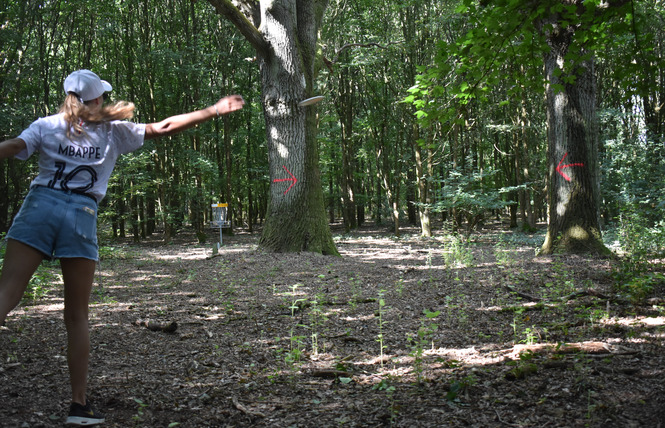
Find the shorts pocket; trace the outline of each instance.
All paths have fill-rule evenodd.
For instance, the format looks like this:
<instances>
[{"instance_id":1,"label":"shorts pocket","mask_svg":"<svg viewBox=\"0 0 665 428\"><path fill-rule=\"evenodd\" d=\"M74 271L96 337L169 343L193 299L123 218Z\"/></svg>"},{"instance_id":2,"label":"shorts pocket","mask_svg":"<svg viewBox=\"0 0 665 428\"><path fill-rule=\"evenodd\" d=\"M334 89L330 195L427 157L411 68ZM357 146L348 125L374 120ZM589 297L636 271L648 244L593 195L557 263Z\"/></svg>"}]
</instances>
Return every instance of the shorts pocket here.
<instances>
[{"instance_id":1,"label":"shorts pocket","mask_svg":"<svg viewBox=\"0 0 665 428\"><path fill-rule=\"evenodd\" d=\"M76 233L82 238L91 242L96 242L97 238L97 225L96 210L87 206L86 206L76 208Z\"/></svg>"}]
</instances>

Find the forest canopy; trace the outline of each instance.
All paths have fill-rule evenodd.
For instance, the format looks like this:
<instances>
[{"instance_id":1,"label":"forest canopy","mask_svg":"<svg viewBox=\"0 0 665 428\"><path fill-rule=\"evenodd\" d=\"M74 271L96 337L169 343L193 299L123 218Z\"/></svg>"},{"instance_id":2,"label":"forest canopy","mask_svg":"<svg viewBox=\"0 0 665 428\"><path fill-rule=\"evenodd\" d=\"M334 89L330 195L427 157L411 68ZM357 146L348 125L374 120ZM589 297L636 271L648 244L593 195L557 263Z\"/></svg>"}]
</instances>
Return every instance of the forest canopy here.
<instances>
[{"instance_id":1,"label":"forest canopy","mask_svg":"<svg viewBox=\"0 0 665 428\"><path fill-rule=\"evenodd\" d=\"M656 1L443 1L410 0L405 2L369 1L330 1L323 18L319 42L319 69L314 90L326 98L317 106L320 175L329 222L342 222L348 231L369 220L399 233L404 224L420 226L424 235L443 225L470 231L489 219L499 218L509 226L532 230L548 221L548 120L543 63L554 28L577 30L565 56L566 65L555 71L554 92L576 83L575 67L593 60L599 196L598 217L601 228L615 227L632 215L647 229L661 226L664 208L663 127L663 5ZM136 241L158 232L170 237L187 224L200 231L209 226L211 202L229 202L232 223L251 230L265 221L271 183L256 55L248 41L208 3L183 0L152 1L5 1L0 12L0 59L1 139L15 137L37 117L55 113L63 97L62 82L67 74L78 68L91 68L115 87L111 97L136 103L136 121L147 122L205 106L227 93L241 93L248 103L242 112L177 136L146 143L145 149L121 158L99 213L111 236L133 236ZM0 161L0 232L7 230L37 170L35 158L28 162ZM564 172L575 178L575 167Z\"/></svg>"}]
</instances>

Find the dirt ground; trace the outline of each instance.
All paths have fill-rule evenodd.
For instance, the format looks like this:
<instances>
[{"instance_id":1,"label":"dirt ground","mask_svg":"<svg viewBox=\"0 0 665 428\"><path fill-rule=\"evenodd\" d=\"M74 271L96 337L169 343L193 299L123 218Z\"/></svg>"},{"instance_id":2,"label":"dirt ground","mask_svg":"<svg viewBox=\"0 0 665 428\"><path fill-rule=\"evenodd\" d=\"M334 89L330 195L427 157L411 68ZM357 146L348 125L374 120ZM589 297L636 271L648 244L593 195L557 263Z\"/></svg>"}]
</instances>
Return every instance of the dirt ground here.
<instances>
[{"instance_id":1,"label":"dirt ground","mask_svg":"<svg viewBox=\"0 0 665 428\"><path fill-rule=\"evenodd\" d=\"M211 244L200 245L186 232L169 244L156 237L140 244L118 242L102 246L101 266L91 300L90 319L92 341L89 394L94 406L107 415L106 427L537 427L665 427L665 287L661 284L637 304L618 294L612 274L616 261L575 256L535 257L543 236L517 235L502 229L472 235L468 245L441 234L422 240L413 229L396 239L383 229L367 227L347 236L333 231L342 258L309 254L268 254L257 249L258 236L239 232L225 238L219 255L212 257ZM47 264L38 271L43 293L23 302L8 318L8 330L0 331L0 427L54 427L63 425L70 398L62 310L62 288L57 264ZM154 330L149 327L175 328L173 332Z\"/></svg>"}]
</instances>

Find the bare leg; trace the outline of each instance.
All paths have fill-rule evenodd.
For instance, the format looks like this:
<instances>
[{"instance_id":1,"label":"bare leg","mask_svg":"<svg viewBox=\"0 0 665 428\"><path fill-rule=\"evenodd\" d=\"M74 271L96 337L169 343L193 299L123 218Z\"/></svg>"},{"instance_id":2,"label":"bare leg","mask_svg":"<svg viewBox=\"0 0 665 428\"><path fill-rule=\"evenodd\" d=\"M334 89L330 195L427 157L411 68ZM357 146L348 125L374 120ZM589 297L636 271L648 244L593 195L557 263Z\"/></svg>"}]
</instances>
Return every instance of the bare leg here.
<instances>
[{"instance_id":1,"label":"bare leg","mask_svg":"<svg viewBox=\"0 0 665 428\"><path fill-rule=\"evenodd\" d=\"M34 248L13 239L9 239L7 245L2 272L0 276L0 326L3 325L8 314L12 310L17 306L23 295L32 276L43 259L43 254Z\"/></svg>"},{"instance_id":2,"label":"bare leg","mask_svg":"<svg viewBox=\"0 0 665 428\"><path fill-rule=\"evenodd\" d=\"M95 261L82 258L62 258L61 265L65 287L65 301L64 318L68 336L68 348L67 355L72 391L72 401L85 405L86 399L88 368L90 346L88 318L88 307L95 269Z\"/></svg>"}]
</instances>

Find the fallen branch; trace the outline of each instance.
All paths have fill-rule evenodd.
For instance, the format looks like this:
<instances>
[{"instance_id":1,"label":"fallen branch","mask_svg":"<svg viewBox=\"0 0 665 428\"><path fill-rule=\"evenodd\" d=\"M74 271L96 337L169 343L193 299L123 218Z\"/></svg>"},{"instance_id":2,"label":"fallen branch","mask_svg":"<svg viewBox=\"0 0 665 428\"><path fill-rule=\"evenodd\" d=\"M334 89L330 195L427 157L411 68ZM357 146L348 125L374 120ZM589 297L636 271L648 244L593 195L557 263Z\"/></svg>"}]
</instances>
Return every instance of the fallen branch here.
<instances>
[{"instance_id":1,"label":"fallen branch","mask_svg":"<svg viewBox=\"0 0 665 428\"><path fill-rule=\"evenodd\" d=\"M596 290L592 289L587 289L585 290L579 290L562 297L558 300L563 301L567 301L575 299L580 297L589 296L596 297L605 300L611 300L610 297ZM536 302L540 302L544 300L539 297L535 296L525 293L519 291L510 285L505 285L506 289L518 296L529 301Z\"/></svg>"},{"instance_id":2,"label":"fallen branch","mask_svg":"<svg viewBox=\"0 0 665 428\"><path fill-rule=\"evenodd\" d=\"M527 303L519 305L514 306L510 306L501 308L501 312L512 312L533 311L542 310L546 308L556 308L556 305L552 304L546 304L542 302L535 303Z\"/></svg>"},{"instance_id":3,"label":"fallen branch","mask_svg":"<svg viewBox=\"0 0 665 428\"><path fill-rule=\"evenodd\" d=\"M350 374L348 372L334 369L318 369L308 372L311 376L320 378L329 379L335 379L339 377L350 377Z\"/></svg>"},{"instance_id":4,"label":"fallen branch","mask_svg":"<svg viewBox=\"0 0 665 428\"><path fill-rule=\"evenodd\" d=\"M602 342L578 342L576 343L548 344L516 345L510 350L509 358L518 359L522 353L530 352L536 354L570 354L575 353L598 354L627 355L631 355L640 353L618 345L614 345Z\"/></svg>"},{"instance_id":5,"label":"fallen branch","mask_svg":"<svg viewBox=\"0 0 665 428\"><path fill-rule=\"evenodd\" d=\"M605 300L610 300L610 297L596 290L590 289L582 290L574 292L568 295L561 298L562 301L566 301L581 297L588 296L596 297Z\"/></svg>"},{"instance_id":6,"label":"fallen branch","mask_svg":"<svg viewBox=\"0 0 665 428\"><path fill-rule=\"evenodd\" d=\"M521 426L521 425L510 423L502 420L498 411L499 410L494 409L495 412L497 416L497 420L501 423L508 426L517 427Z\"/></svg>"},{"instance_id":7,"label":"fallen branch","mask_svg":"<svg viewBox=\"0 0 665 428\"><path fill-rule=\"evenodd\" d=\"M535 302L539 302L543 299L528 294L517 291L513 286L509 285L505 285L505 288L509 290L510 292L515 294L520 297L529 301Z\"/></svg>"},{"instance_id":8,"label":"fallen branch","mask_svg":"<svg viewBox=\"0 0 665 428\"><path fill-rule=\"evenodd\" d=\"M168 333L172 333L176 331L178 327L177 322L174 321L161 323L156 321L138 319L135 323L135 325L144 327L152 331L158 331Z\"/></svg>"},{"instance_id":9,"label":"fallen branch","mask_svg":"<svg viewBox=\"0 0 665 428\"><path fill-rule=\"evenodd\" d=\"M232 401L236 409L250 416L254 416L263 418L267 417L262 413L248 408L241 404L235 396L232 396Z\"/></svg>"}]
</instances>

